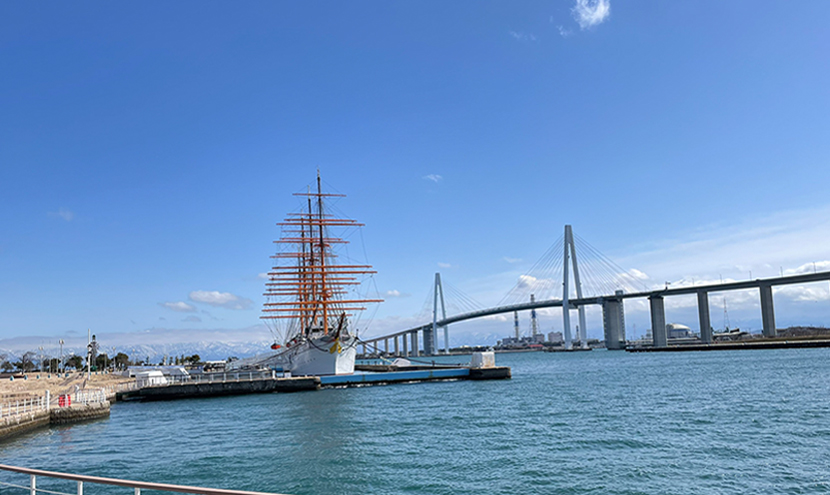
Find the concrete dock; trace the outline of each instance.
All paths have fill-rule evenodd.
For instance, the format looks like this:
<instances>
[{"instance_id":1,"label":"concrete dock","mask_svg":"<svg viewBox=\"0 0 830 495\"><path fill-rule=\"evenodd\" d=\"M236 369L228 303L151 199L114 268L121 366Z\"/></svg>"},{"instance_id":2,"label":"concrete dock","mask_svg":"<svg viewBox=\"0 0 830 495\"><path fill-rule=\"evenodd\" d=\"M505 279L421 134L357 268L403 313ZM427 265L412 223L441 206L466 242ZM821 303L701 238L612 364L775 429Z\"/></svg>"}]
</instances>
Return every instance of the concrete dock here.
<instances>
[{"instance_id":1,"label":"concrete dock","mask_svg":"<svg viewBox=\"0 0 830 495\"><path fill-rule=\"evenodd\" d=\"M511 369L507 367L497 367L475 368L455 366L406 366L400 367L389 365L356 365L357 372L347 375L318 376L308 377L284 377L252 374L246 377L244 373L234 378L211 381L202 380L191 382L186 381L175 383L150 385L119 393L118 400L131 400L152 401L200 398L263 393L282 393L318 390L324 388L361 387L375 385L440 381L511 379Z\"/></svg>"},{"instance_id":2,"label":"concrete dock","mask_svg":"<svg viewBox=\"0 0 830 495\"><path fill-rule=\"evenodd\" d=\"M795 348L821 348L830 347L830 340L768 340L766 341L749 341L727 342L707 344L694 344L668 345L664 347L654 347L650 346L634 347L626 347L626 352L680 352L703 351L744 350L774 349Z\"/></svg>"},{"instance_id":3,"label":"concrete dock","mask_svg":"<svg viewBox=\"0 0 830 495\"><path fill-rule=\"evenodd\" d=\"M351 375L337 375L320 377L322 388L343 387L357 387L371 385L402 383L410 383L434 381L507 379L511 378L511 369L507 367L473 368L460 367L403 367L395 371L355 373Z\"/></svg>"},{"instance_id":4,"label":"concrete dock","mask_svg":"<svg viewBox=\"0 0 830 495\"><path fill-rule=\"evenodd\" d=\"M187 382L148 386L121 393L118 397L119 400L132 400L153 401L226 396L262 393L285 393L315 390L320 389L320 377L255 377L250 379L207 382L203 381L191 383Z\"/></svg>"}]
</instances>

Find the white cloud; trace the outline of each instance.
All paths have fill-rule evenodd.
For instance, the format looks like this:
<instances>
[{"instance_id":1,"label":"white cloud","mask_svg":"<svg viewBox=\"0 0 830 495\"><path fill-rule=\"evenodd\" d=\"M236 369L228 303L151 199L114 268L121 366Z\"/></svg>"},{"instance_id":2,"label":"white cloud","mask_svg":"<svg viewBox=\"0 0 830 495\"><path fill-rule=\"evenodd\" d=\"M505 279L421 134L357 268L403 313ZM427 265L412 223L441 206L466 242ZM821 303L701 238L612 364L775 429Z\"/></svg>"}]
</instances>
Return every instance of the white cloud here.
<instances>
[{"instance_id":1,"label":"white cloud","mask_svg":"<svg viewBox=\"0 0 830 495\"><path fill-rule=\"evenodd\" d=\"M830 205L821 208L786 211L763 217L748 218L744 222L725 225L712 225L686 232L679 232L670 238L643 245L629 247L630 255L617 258L613 260L623 266L634 266L646 273L654 280L666 281L694 278L699 286L704 279L716 282L723 280L748 280L750 270L753 278L779 277L782 270L785 275L813 272L813 260L817 271L830 269L830 264L827 260L827 247L830 243Z\"/></svg>"},{"instance_id":2,"label":"white cloud","mask_svg":"<svg viewBox=\"0 0 830 495\"><path fill-rule=\"evenodd\" d=\"M775 297L783 296L793 301L802 302L816 302L821 301L825 302L830 300L830 291L825 284L812 284L808 285L791 285L783 286L775 289Z\"/></svg>"},{"instance_id":3,"label":"white cloud","mask_svg":"<svg viewBox=\"0 0 830 495\"><path fill-rule=\"evenodd\" d=\"M582 30L598 25L605 21L610 16L610 5L609 0L576 0L576 3L572 10L573 15Z\"/></svg>"},{"instance_id":4,"label":"white cloud","mask_svg":"<svg viewBox=\"0 0 830 495\"><path fill-rule=\"evenodd\" d=\"M202 322L202 320L200 317L193 315L191 315L187 317L181 320L181 321L186 322Z\"/></svg>"},{"instance_id":5,"label":"white cloud","mask_svg":"<svg viewBox=\"0 0 830 495\"><path fill-rule=\"evenodd\" d=\"M499 322L503 322L512 321L513 317L512 314L507 314L501 313L503 314L498 314L485 316L480 319L482 320L495 321Z\"/></svg>"},{"instance_id":6,"label":"white cloud","mask_svg":"<svg viewBox=\"0 0 830 495\"><path fill-rule=\"evenodd\" d=\"M537 41L538 39L534 34L530 33L517 32L512 30L508 32L513 38L519 41Z\"/></svg>"},{"instance_id":7,"label":"white cloud","mask_svg":"<svg viewBox=\"0 0 830 495\"><path fill-rule=\"evenodd\" d=\"M423 177L422 176L423 179L432 181L436 183L439 183L444 178L440 175L436 174L430 174Z\"/></svg>"},{"instance_id":8,"label":"white cloud","mask_svg":"<svg viewBox=\"0 0 830 495\"><path fill-rule=\"evenodd\" d=\"M557 282L550 279L541 279L528 275L520 275L517 285L519 289L536 290L546 290L557 286Z\"/></svg>"},{"instance_id":9,"label":"white cloud","mask_svg":"<svg viewBox=\"0 0 830 495\"><path fill-rule=\"evenodd\" d=\"M645 273L635 268L633 268L628 271L628 274L636 279L641 280L648 280L650 277Z\"/></svg>"},{"instance_id":10,"label":"white cloud","mask_svg":"<svg viewBox=\"0 0 830 495\"><path fill-rule=\"evenodd\" d=\"M263 272L261 273L260 273L256 276L260 279L265 279L265 280L269 279L269 276L267 272Z\"/></svg>"},{"instance_id":11,"label":"white cloud","mask_svg":"<svg viewBox=\"0 0 830 495\"><path fill-rule=\"evenodd\" d=\"M227 292L211 291L200 291L192 291L189 295L190 300L195 302L207 304L216 307L222 307L227 309L240 310L249 309L253 303L250 299L244 298Z\"/></svg>"},{"instance_id":12,"label":"white cloud","mask_svg":"<svg viewBox=\"0 0 830 495\"><path fill-rule=\"evenodd\" d=\"M387 297L394 298L403 297L407 297L411 294L404 293L401 293L400 291L392 289L393 290L388 290L383 294Z\"/></svg>"},{"instance_id":13,"label":"white cloud","mask_svg":"<svg viewBox=\"0 0 830 495\"><path fill-rule=\"evenodd\" d=\"M48 214L55 217L59 217L68 222L71 222L75 217L75 213L69 210L64 208L60 208L57 212L51 212Z\"/></svg>"},{"instance_id":14,"label":"white cloud","mask_svg":"<svg viewBox=\"0 0 830 495\"><path fill-rule=\"evenodd\" d=\"M522 259L520 258L503 257L503 260L508 263L512 264L517 263L522 261Z\"/></svg>"},{"instance_id":15,"label":"white cloud","mask_svg":"<svg viewBox=\"0 0 830 495\"><path fill-rule=\"evenodd\" d=\"M793 275L811 273L818 271L830 271L830 261L825 260L823 261L819 261L806 263L794 269L788 269L783 271L784 275Z\"/></svg>"},{"instance_id":16,"label":"white cloud","mask_svg":"<svg viewBox=\"0 0 830 495\"><path fill-rule=\"evenodd\" d=\"M184 302L166 302L158 304L163 307L164 307L173 311L180 312L194 312L197 310L194 306Z\"/></svg>"},{"instance_id":17,"label":"white cloud","mask_svg":"<svg viewBox=\"0 0 830 495\"><path fill-rule=\"evenodd\" d=\"M565 38L570 36L574 33L573 32L572 30L568 29L561 25L558 25L557 28L560 35Z\"/></svg>"},{"instance_id":18,"label":"white cloud","mask_svg":"<svg viewBox=\"0 0 830 495\"><path fill-rule=\"evenodd\" d=\"M443 262L438 262L437 264L439 268L452 268L453 266L452 264Z\"/></svg>"}]
</instances>

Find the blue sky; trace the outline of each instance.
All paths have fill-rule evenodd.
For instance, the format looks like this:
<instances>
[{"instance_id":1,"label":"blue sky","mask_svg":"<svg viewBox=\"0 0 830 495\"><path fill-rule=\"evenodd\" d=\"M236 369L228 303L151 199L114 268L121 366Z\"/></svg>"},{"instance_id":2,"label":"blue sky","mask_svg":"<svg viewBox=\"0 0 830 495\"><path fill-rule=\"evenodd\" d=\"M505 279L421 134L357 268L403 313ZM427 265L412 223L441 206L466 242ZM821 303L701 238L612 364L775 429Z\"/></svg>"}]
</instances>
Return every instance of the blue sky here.
<instances>
[{"instance_id":1,"label":"blue sky","mask_svg":"<svg viewBox=\"0 0 830 495\"><path fill-rule=\"evenodd\" d=\"M320 168L328 186L348 195L337 207L366 224L362 238L381 293L391 292L367 332L378 333L417 321L435 273L484 304L495 304L561 233L564 223L624 268L642 270L648 284L770 276L814 263L829 269L830 97L830 2L638 2L565 0L542 2L45 2L7 2L0 5L0 337L37 336L49 339L87 329L128 334L154 328L187 338L212 330L257 332L263 282L279 221ZM830 295L826 283L779 296L779 324L828 324ZM471 341L510 331L510 323L492 320L458 326L452 337ZM761 326L752 297L738 298L731 316L746 327ZM694 326L693 309L680 302L668 315ZM632 306L629 321L644 330L647 314ZM542 329L557 328L553 316Z\"/></svg>"}]
</instances>

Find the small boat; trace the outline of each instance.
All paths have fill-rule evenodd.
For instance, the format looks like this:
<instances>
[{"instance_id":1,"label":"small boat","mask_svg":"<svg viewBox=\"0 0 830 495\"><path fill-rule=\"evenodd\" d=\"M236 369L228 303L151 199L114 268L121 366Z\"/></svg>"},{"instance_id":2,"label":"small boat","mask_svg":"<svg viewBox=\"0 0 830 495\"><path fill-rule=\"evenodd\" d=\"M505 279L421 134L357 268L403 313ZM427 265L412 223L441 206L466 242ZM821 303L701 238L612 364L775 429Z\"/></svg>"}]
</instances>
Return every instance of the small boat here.
<instances>
[{"instance_id":1,"label":"small boat","mask_svg":"<svg viewBox=\"0 0 830 495\"><path fill-rule=\"evenodd\" d=\"M299 193L305 200L301 211L290 215L280 224L282 235L276 242L279 251L273 256L275 263L268 275L265 294L267 300L264 304L261 318L270 324L274 332L283 337L283 344L274 343L270 348L278 352L257 364L290 372L295 376L352 374L354 370L358 332L349 328L349 320L355 313L366 309L365 304L382 302L382 299L367 299L356 296L348 297L348 288L360 285L361 280L357 277L376 273L370 265L346 264L339 262L335 247L347 244L346 240L336 237L334 230L355 228L363 226L352 219L335 217L326 206L325 199L344 195L322 192L320 175L318 170L316 192Z\"/></svg>"}]
</instances>

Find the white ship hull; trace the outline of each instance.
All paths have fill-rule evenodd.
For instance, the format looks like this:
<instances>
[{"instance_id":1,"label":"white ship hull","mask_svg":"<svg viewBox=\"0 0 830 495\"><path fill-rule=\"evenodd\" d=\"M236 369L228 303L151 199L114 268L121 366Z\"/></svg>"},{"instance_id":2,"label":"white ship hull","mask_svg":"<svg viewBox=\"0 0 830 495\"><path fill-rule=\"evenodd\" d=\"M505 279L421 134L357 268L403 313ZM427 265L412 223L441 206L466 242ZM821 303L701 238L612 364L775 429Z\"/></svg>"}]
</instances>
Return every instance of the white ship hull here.
<instances>
[{"instance_id":1,"label":"white ship hull","mask_svg":"<svg viewBox=\"0 0 830 495\"><path fill-rule=\"evenodd\" d=\"M320 337L301 341L286 348L266 361L265 365L272 368L278 368L291 373L294 376L313 376L353 374L356 352L356 339L351 336L345 336L336 341L326 337Z\"/></svg>"}]
</instances>

